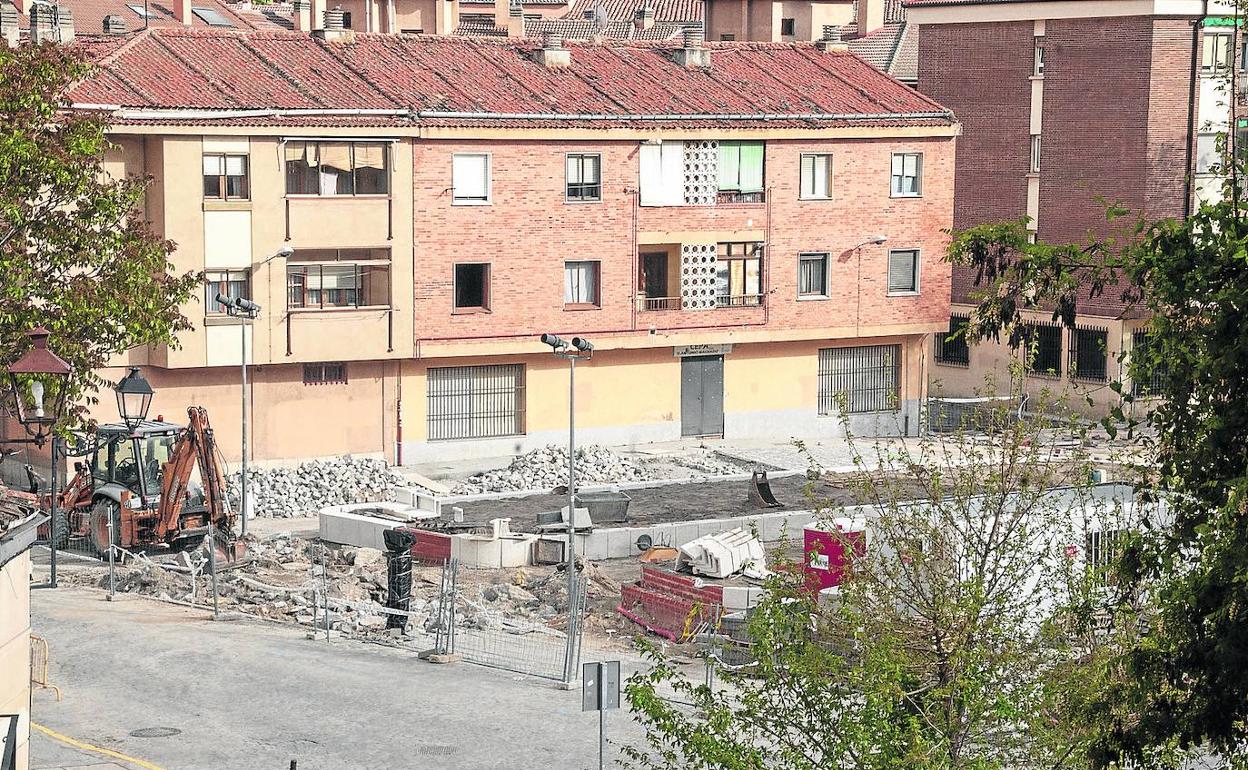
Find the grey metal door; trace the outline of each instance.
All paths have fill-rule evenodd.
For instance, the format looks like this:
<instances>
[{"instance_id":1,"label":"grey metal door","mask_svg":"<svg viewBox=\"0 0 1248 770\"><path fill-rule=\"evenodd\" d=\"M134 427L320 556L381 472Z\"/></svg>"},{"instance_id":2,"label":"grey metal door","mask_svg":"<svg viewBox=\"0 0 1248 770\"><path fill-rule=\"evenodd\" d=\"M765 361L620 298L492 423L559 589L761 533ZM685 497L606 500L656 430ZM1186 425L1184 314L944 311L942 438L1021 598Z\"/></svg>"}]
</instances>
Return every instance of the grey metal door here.
<instances>
[{"instance_id":1,"label":"grey metal door","mask_svg":"<svg viewBox=\"0 0 1248 770\"><path fill-rule=\"evenodd\" d=\"M722 435L724 425L723 402L723 356L690 356L681 359L681 404L683 436L707 436Z\"/></svg>"}]
</instances>

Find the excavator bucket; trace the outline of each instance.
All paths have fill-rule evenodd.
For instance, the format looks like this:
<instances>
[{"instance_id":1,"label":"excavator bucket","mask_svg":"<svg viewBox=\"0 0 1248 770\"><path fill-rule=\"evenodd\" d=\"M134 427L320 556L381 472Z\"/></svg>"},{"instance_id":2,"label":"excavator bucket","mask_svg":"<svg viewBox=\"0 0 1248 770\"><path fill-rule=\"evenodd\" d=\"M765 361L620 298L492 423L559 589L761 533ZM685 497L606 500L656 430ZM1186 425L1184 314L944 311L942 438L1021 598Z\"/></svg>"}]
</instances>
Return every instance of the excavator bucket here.
<instances>
[{"instance_id":1,"label":"excavator bucket","mask_svg":"<svg viewBox=\"0 0 1248 770\"><path fill-rule=\"evenodd\" d=\"M774 508L782 506L773 493L765 470L761 471L755 470L752 474L750 485L749 500L754 506L760 508Z\"/></svg>"}]
</instances>

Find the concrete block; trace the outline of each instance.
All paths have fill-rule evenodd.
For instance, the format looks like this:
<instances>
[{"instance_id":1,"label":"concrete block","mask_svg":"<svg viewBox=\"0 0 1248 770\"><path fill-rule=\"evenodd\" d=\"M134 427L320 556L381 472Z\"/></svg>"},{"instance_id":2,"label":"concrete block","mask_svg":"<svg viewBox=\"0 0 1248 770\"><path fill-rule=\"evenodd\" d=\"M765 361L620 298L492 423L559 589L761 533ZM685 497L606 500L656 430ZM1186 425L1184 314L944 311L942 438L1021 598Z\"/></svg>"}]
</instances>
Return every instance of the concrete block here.
<instances>
[{"instance_id":1,"label":"concrete block","mask_svg":"<svg viewBox=\"0 0 1248 770\"><path fill-rule=\"evenodd\" d=\"M343 511L330 512L322 511L319 515L319 534L321 539L328 542L386 550L382 532L402 525L402 522Z\"/></svg>"},{"instance_id":2,"label":"concrete block","mask_svg":"<svg viewBox=\"0 0 1248 770\"><path fill-rule=\"evenodd\" d=\"M690 522L688 523L677 523L672 525L672 530L671 534L673 539L672 544L673 547L679 547L699 537L699 522Z\"/></svg>"},{"instance_id":3,"label":"concrete block","mask_svg":"<svg viewBox=\"0 0 1248 770\"><path fill-rule=\"evenodd\" d=\"M637 538L634 528L614 528L603 531L607 534L609 558L626 558L640 553L636 548L635 543Z\"/></svg>"},{"instance_id":4,"label":"concrete block","mask_svg":"<svg viewBox=\"0 0 1248 770\"><path fill-rule=\"evenodd\" d=\"M490 568L499 568L501 564L501 548L500 541L492 538L469 535L455 535L452 540L452 557L458 559L461 565L467 567Z\"/></svg>"},{"instance_id":5,"label":"concrete block","mask_svg":"<svg viewBox=\"0 0 1248 770\"><path fill-rule=\"evenodd\" d=\"M609 536L606 530L599 529L591 532L584 538L583 555L590 560L599 560L610 558L609 543Z\"/></svg>"}]
</instances>

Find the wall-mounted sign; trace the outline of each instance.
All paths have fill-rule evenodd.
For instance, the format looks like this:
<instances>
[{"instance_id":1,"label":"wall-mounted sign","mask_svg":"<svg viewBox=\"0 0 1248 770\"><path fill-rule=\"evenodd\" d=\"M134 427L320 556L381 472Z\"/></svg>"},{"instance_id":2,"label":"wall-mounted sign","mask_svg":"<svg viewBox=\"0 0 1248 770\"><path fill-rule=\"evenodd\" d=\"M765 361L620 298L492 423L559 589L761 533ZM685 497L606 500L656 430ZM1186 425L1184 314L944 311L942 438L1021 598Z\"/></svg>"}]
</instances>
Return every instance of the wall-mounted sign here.
<instances>
[{"instance_id":1,"label":"wall-mounted sign","mask_svg":"<svg viewBox=\"0 0 1248 770\"><path fill-rule=\"evenodd\" d=\"M702 356L726 355L732 351L732 344L700 344L694 345L675 346L673 349L675 357Z\"/></svg>"}]
</instances>

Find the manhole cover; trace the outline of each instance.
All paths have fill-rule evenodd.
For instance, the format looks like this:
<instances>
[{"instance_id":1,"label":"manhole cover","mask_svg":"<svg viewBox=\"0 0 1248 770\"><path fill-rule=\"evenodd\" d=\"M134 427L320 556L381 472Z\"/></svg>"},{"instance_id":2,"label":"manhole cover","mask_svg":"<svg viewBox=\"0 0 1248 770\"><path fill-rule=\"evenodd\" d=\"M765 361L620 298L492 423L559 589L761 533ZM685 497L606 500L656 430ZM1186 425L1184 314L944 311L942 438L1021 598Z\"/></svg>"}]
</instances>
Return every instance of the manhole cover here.
<instances>
[{"instance_id":1,"label":"manhole cover","mask_svg":"<svg viewBox=\"0 0 1248 770\"><path fill-rule=\"evenodd\" d=\"M139 728L128 733L131 737L148 738L170 737L180 734L182 731L176 728L168 727L158 727Z\"/></svg>"}]
</instances>

